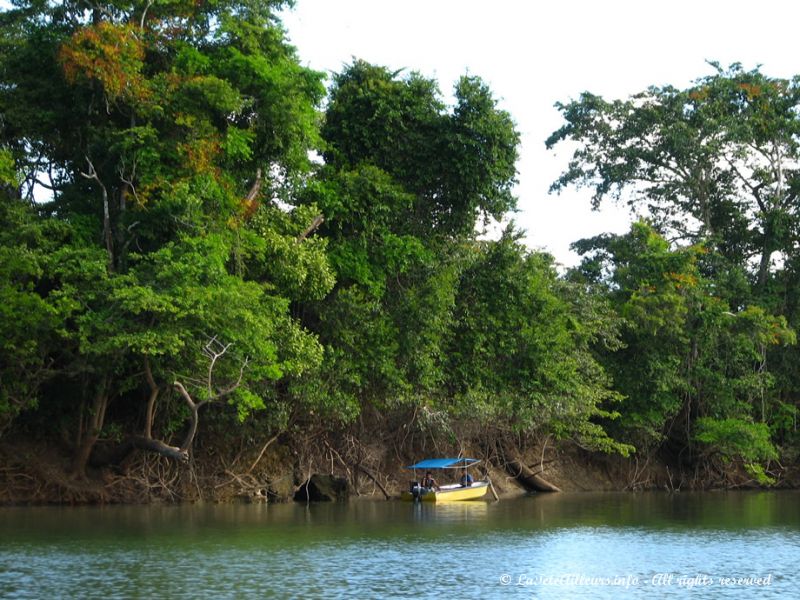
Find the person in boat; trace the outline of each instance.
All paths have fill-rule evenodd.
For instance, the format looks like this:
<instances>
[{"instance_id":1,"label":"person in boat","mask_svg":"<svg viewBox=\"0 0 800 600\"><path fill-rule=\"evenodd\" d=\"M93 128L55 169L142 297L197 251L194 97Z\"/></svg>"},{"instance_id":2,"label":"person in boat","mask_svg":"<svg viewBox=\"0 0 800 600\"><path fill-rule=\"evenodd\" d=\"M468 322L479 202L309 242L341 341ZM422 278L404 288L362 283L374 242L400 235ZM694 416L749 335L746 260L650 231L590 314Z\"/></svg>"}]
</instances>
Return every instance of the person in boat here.
<instances>
[{"instance_id":1,"label":"person in boat","mask_svg":"<svg viewBox=\"0 0 800 600\"><path fill-rule=\"evenodd\" d=\"M439 486L435 479L432 476L431 472L427 471L424 478L423 478L421 483L421 487L429 489L433 489L438 490Z\"/></svg>"},{"instance_id":2,"label":"person in boat","mask_svg":"<svg viewBox=\"0 0 800 600\"><path fill-rule=\"evenodd\" d=\"M461 487L470 487L474 481L472 476L468 472L466 468L463 471L460 481Z\"/></svg>"}]
</instances>

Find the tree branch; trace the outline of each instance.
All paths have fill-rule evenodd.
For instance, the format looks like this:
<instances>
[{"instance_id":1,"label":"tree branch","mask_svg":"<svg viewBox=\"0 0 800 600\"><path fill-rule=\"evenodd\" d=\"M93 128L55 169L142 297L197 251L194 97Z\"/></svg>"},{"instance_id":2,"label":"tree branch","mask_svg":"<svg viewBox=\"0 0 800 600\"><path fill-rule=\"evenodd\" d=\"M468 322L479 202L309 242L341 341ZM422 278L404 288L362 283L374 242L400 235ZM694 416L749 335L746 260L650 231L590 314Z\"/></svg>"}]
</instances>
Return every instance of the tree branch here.
<instances>
[{"instance_id":1,"label":"tree branch","mask_svg":"<svg viewBox=\"0 0 800 600\"><path fill-rule=\"evenodd\" d=\"M143 10L140 20L139 27L140 31L144 30L144 25L147 13L149 9L152 5L154 1L155 0L148 0L147 4L146 5Z\"/></svg>"},{"instance_id":2,"label":"tree branch","mask_svg":"<svg viewBox=\"0 0 800 600\"><path fill-rule=\"evenodd\" d=\"M203 352L210 360L207 379L204 383L208 393L207 398L199 402L195 402L183 384L176 380L173 384L185 401L190 410L190 426L180 450L188 452L196 433L199 419L198 411L203 405L218 401L234 392L241 384L244 372L250 360L245 358L242 362L237 380L227 388L215 393L213 387L213 370L217 360L225 354L232 345L232 343L224 345L214 337L203 347Z\"/></svg>"},{"instance_id":3,"label":"tree branch","mask_svg":"<svg viewBox=\"0 0 800 600\"><path fill-rule=\"evenodd\" d=\"M745 186L749 188L759 207L762 212L767 212L767 208L760 195L761 189L767 184L764 182L760 183L759 185L755 186L743 175L739 169L726 154L725 159L728 164L734 173Z\"/></svg>"},{"instance_id":4,"label":"tree branch","mask_svg":"<svg viewBox=\"0 0 800 600\"><path fill-rule=\"evenodd\" d=\"M305 239L315 231L324 221L324 217L320 214L315 217L307 228L297 237L297 241L299 242Z\"/></svg>"},{"instance_id":5,"label":"tree branch","mask_svg":"<svg viewBox=\"0 0 800 600\"><path fill-rule=\"evenodd\" d=\"M261 187L262 183L262 171L259 167L256 171L256 178L251 188L245 198L245 203L252 203L257 197L260 192Z\"/></svg>"},{"instance_id":6,"label":"tree branch","mask_svg":"<svg viewBox=\"0 0 800 600\"><path fill-rule=\"evenodd\" d=\"M173 385L179 392L186 402L190 409L195 409L196 405L189 394L185 387L179 382L175 381Z\"/></svg>"},{"instance_id":7,"label":"tree branch","mask_svg":"<svg viewBox=\"0 0 800 600\"><path fill-rule=\"evenodd\" d=\"M89 169L89 173L80 172L81 176L87 179L95 181L100 187L102 192L103 212L103 232L108 258L108 268L109 272L113 271L114 261L113 239L111 229L111 224L109 202L107 189L100 179L94 166L90 158L85 156Z\"/></svg>"},{"instance_id":8,"label":"tree branch","mask_svg":"<svg viewBox=\"0 0 800 600\"><path fill-rule=\"evenodd\" d=\"M146 439L152 439L152 426L154 415L155 404L160 391L159 387L156 383L152 373L149 357L145 356L144 361L145 377L150 389L150 393L146 409L146 418L144 435Z\"/></svg>"}]
</instances>

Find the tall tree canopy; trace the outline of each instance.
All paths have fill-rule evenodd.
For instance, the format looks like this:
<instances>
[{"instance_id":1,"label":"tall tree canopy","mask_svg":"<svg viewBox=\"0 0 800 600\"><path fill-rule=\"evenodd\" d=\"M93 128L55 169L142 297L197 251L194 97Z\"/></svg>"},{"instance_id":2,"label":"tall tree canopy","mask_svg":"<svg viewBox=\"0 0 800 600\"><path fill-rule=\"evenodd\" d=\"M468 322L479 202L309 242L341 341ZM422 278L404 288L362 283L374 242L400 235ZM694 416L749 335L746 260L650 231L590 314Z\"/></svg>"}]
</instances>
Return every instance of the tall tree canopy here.
<instances>
[{"instance_id":1,"label":"tall tree canopy","mask_svg":"<svg viewBox=\"0 0 800 600\"><path fill-rule=\"evenodd\" d=\"M487 86L477 78L462 78L456 86L456 106L449 111L440 97L436 83L413 73L407 76L357 60L334 79L322 127L325 163L305 194L308 201L320 207L326 220L320 231L326 238L338 282L334 292L313 310L322 341L328 346L330 380L337 382L329 394L352 407L372 402L378 405L441 394L444 338L449 330L461 251L457 240L472 241L480 215L500 217L516 205L510 189L514 181L518 135L508 114L498 108Z\"/></svg>"},{"instance_id":2,"label":"tall tree canopy","mask_svg":"<svg viewBox=\"0 0 800 600\"><path fill-rule=\"evenodd\" d=\"M772 79L758 70L746 71L736 63L726 70L713 63L716 72L685 89L655 86L630 98L610 101L586 92L578 100L557 106L567 122L547 139L548 148L566 140L578 143L568 168L551 187L556 191L573 184L591 186L595 207L606 197L624 197L632 206L651 216L660 227L688 243L701 241L727 258L727 268L747 268L761 289L766 285L776 253L796 254L800 213L798 209L800 141L800 79Z\"/></svg>"},{"instance_id":3,"label":"tall tree canopy","mask_svg":"<svg viewBox=\"0 0 800 600\"><path fill-rule=\"evenodd\" d=\"M800 79L776 79L735 64L726 70L713 63L715 72L685 89L654 87L624 100L609 101L588 92L570 103L558 104L566 123L546 140L550 148L566 141L576 143L569 166L551 186L554 192L571 185L590 187L595 208L608 197L627 200L633 210L647 217L649 224L639 223L625 236L601 236L574 245L585 257L578 280L600 285L626 324L623 330L624 349L600 359L614 379L616 389L627 397L619 424L628 430L623 435L642 448L669 447L686 460L740 459L759 480L766 481L763 464L777 456L774 443L792 444L786 418L796 419L797 406L793 371L798 359L793 329L798 323L793 294L797 281L800 172Z\"/></svg>"},{"instance_id":4,"label":"tall tree canopy","mask_svg":"<svg viewBox=\"0 0 800 600\"><path fill-rule=\"evenodd\" d=\"M455 302L453 332L446 351L448 398L454 412L463 416L476 415L486 424L490 423L500 431L551 433L563 437L572 437L586 447L628 453L633 447L611 440L597 422L598 418L614 419L618 414L614 406L620 397L610 386L611 382L591 351L592 346L617 347L618 325L612 313L585 296L579 287L558 280L551 256L541 253L531 252L520 243L521 234L509 228L499 241L476 243L461 275Z\"/></svg>"},{"instance_id":5,"label":"tall tree canopy","mask_svg":"<svg viewBox=\"0 0 800 600\"><path fill-rule=\"evenodd\" d=\"M627 233L577 242L585 261L562 278L549 255L527 249L512 223L497 240L480 239L480 225L512 214L519 134L482 79L460 77L449 105L433 80L356 60L334 76L325 101L324 75L301 66L275 14L289 2L267 0L59 2L18 0L0 15L0 430L70 439L74 474L84 476L93 460L111 465L135 448L187 462L205 405L229 405L212 418L231 424L261 410L250 431L336 430L400 418L408 429L455 443L464 434L492 445L491 438L526 440L549 434L605 451L672 450L682 459L719 466L738 460L761 481L768 481L766 465L794 441L790 423L797 410L792 326L800 318L798 228L797 80L778 80L734 65L683 89L653 88L628 100L609 102L591 94L559 107L567 122L547 142L578 144L569 167L553 187L592 185L596 205L608 196L624 197L650 215Z\"/></svg>"},{"instance_id":6,"label":"tall tree canopy","mask_svg":"<svg viewBox=\"0 0 800 600\"><path fill-rule=\"evenodd\" d=\"M606 235L577 243L576 247L586 256L580 268L571 274L572 279L599 284L623 320L622 335L623 348L606 354L602 361L615 383L615 389L626 396L622 411L624 415L613 428L626 430L625 436L641 448L656 446L665 440L674 447L683 448L694 441L697 423L704 419L735 419L762 427L774 417L775 405L771 397L774 379L766 364L768 350L772 347L794 343L795 336L783 317L770 315L761 308L752 305L738 312L718 293L715 283L700 272L700 260L705 252L702 246L674 248L648 224L639 221L627 235L615 236Z\"/></svg>"},{"instance_id":7,"label":"tall tree canopy","mask_svg":"<svg viewBox=\"0 0 800 600\"><path fill-rule=\"evenodd\" d=\"M446 107L434 82L414 73L406 75L357 60L335 77L321 131L325 163L305 194L325 213L326 221L319 231L326 237L338 281L332 293L306 313L327 349L323 393L339 409L414 407L413 414L439 425L454 422L494 422L498 432L547 432L576 436L593 446L628 451L628 447L615 445L593 419L604 413L600 403L615 396L600 368L589 353L587 339L601 335L557 279L549 256L526 251L511 228L499 242L478 242L476 228L481 218L506 216L517 204L512 192L519 137L508 114L498 108L487 86L475 77L463 77L455 84L455 106Z\"/></svg>"},{"instance_id":8,"label":"tall tree canopy","mask_svg":"<svg viewBox=\"0 0 800 600\"><path fill-rule=\"evenodd\" d=\"M286 212L296 187L310 167L308 152L318 142L317 107L324 95L321 74L301 67L274 14L285 3L272 1L49 3L20 1L2 15L0 113L0 146L19 174L14 191L7 187L5 214L18 215L26 200L28 217L41 230L60 231L57 248L33 227L14 247L31 258L9 266L3 290L15 311L29 305L31 328L45 328L12 368L32 374L47 366L63 391L53 411L73 416L77 425L75 471L82 472L114 401L139 396L146 405L143 446L178 457L187 452L191 435L179 449L151 439L155 401L175 384L191 409L195 432L198 405L221 398L236 405L241 415L265 405L273 382L319 366L323 352L316 339L292 317L290 302L324 296L333 283L322 241L306 239L317 211L312 207ZM44 360L40 357L49 337L62 344ZM30 375L29 393L40 382ZM22 406L13 389L13 406Z\"/></svg>"},{"instance_id":9,"label":"tall tree canopy","mask_svg":"<svg viewBox=\"0 0 800 600\"><path fill-rule=\"evenodd\" d=\"M431 229L442 235L471 234L479 216L500 218L517 205L512 190L516 174L517 148L519 137L509 114L499 109L487 85L476 77L462 77L455 86L455 106L448 110L441 98L436 83L415 73L402 78L395 72L357 60L334 79L322 132L326 144L325 161L336 170L353 170L367 164L381 169L414 198L403 218L410 231L422 236L429 235Z\"/></svg>"}]
</instances>

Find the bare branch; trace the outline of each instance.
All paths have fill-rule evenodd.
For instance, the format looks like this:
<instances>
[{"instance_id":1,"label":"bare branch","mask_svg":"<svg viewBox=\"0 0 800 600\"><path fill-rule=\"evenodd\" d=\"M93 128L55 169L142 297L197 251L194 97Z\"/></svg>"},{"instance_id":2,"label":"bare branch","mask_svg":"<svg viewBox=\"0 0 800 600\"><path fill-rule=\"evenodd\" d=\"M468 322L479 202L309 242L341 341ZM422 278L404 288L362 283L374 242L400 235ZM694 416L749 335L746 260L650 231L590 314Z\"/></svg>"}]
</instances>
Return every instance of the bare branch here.
<instances>
[{"instance_id":1,"label":"bare branch","mask_svg":"<svg viewBox=\"0 0 800 600\"><path fill-rule=\"evenodd\" d=\"M315 231L324 221L324 217L320 214L315 217L312 221L310 225L297 237L297 241L299 242L305 239Z\"/></svg>"},{"instance_id":2,"label":"bare branch","mask_svg":"<svg viewBox=\"0 0 800 600\"><path fill-rule=\"evenodd\" d=\"M257 197L260 192L261 187L262 183L262 171L259 167L256 171L256 178L254 182L245 199L246 203L252 203Z\"/></svg>"},{"instance_id":3,"label":"bare branch","mask_svg":"<svg viewBox=\"0 0 800 600\"><path fill-rule=\"evenodd\" d=\"M80 172L81 176L87 179L95 181L100 187L102 192L103 212L103 230L105 243L108 256L108 267L109 271L113 271L114 258L113 239L111 229L111 222L107 188L100 179L94 166L90 158L85 156L89 169L88 173Z\"/></svg>"},{"instance_id":4,"label":"bare branch","mask_svg":"<svg viewBox=\"0 0 800 600\"><path fill-rule=\"evenodd\" d=\"M205 388L207 392L206 398L198 402L194 401L185 386L180 381L175 380L173 385L186 402L190 410L190 427L180 448L181 452L188 452L198 427L199 418L198 411L205 404L216 402L234 392L241 384L249 359L245 358L242 362L237 380L226 388L215 393L213 382L213 372L219 358L225 355L233 344L223 344L214 335L202 349L203 354L209 358L209 366L206 381L192 380L198 388ZM184 377L184 380L192 381L190 378Z\"/></svg>"},{"instance_id":5,"label":"bare branch","mask_svg":"<svg viewBox=\"0 0 800 600\"><path fill-rule=\"evenodd\" d=\"M247 474L251 473L260 461L268 447L280 436L280 432L269 439L264 445L255 461L254 461L246 472Z\"/></svg>"},{"instance_id":6,"label":"bare branch","mask_svg":"<svg viewBox=\"0 0 800 600\"><path fill-rule=\"evenodd\" d=\"M160 388L155 381L149 359L146 355L144 358L144 368L146 380L150 389L150 393L146 409L145 422L145 427L144 436L148 439L152 439L152 426L154 418L155 406L156 401L160 392Z\"/></svg>"},{"instance_id":7,"label":"bare branch","mask_svg":"<svg viewBox=\"0 0 800 600\"><path fill-rule=\"evenodd\" d=\"M126 178L125 173L125 161L123 160L118 169L118 173L121 181L129 187L137 203L140 203L140 201L133 182L136 176L136 171L137 163L135 154L134 155L131 170L129 178ZM120 195L120 209L124 210L125 195L124 192Z\"/></svg>"},{"instance_id":8,"label":"bare branch","mask_svg":"<svg viewBox=\"0 0 800 600\"><path fill-rule=\"evenodd\" d=\"M196 405L195 403L186 389L180 382L176 381L173 384L174 386L179 392L186 402L190 409L195 409Z\"/></svg>"},{"instance_id":9,"label":"bare branch","mask_svg":"<svg viewBox=\"0 0 800 600\"><path fill-rule=\"evenodd\" d=\"M152 5L154 0L148 0L148 1L146 5L143 10L140 20L139 27L140 31L144 29L144 25L147 13L149 9Z\"/></svg>"},{"instance_id":10,"label":"bare branch","mask_svg":"<svg viewBox=\"0 0 800 600\"><path fill-rule=\"evenodd\" d=\"M229 395L235 391L241 384L243 377L244 372L246 368L249 363L249 358L245 358L242 362L237 380L232 385L225 389L219 392L214 396L207 401L211 402L219 400Z\"/></svg>"},{"instance_id":11,"label":"bare branch","mask_svg":"<svg viewBox=\"0 0 800 600\"><path fill-rule=\"evenodd\" d=\"M46 189L52 191L60 191L60 189L52 185L52 180L50 185L45 183L33 175L32 177L28 178L29 181Z\"/></svg>"},{"instance_id":12,"label":"bare branch","mask_svg":"<svg viewBox=\"0 0 800 600\"><path fill-rule=\"evenodd\" d=\"M203 353L210 359L208 370L207 383L208 398L210 399L214 396L213 385L213 371L216 364L217 360L226 354L232 343L224 345L216 339L215 335L206 345L203 349Z\"/></svg>"},{"instance_id":13,"label":"bare branch","mask_svg":"<svg viewBox=\"0 0 800 600\"><path fill-rule=\"evenodd\" d=\"M175 381L173 385L179 392L186 402L190 410L190 425L185 438L179 449L179 452L186 453L188 459L188 451L192 443L197 430L199 418L198 413L199 408L202 403L198 404L194 402L185 387L180 382Z\"/></svg>"}]
</instances>

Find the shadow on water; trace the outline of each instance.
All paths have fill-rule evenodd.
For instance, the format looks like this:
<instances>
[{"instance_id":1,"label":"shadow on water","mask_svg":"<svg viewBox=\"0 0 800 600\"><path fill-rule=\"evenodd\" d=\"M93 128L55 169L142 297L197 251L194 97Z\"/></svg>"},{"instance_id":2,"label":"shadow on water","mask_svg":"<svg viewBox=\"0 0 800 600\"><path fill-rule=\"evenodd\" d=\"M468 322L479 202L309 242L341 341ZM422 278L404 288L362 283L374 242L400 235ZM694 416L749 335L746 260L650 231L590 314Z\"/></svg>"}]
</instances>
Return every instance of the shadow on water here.
<instances>
[{"instance_id":1,"label":"shadow on water","mask_svg":"<svg viewBox=\"0 0 800 600\"><path fill-rule=\"evenodd\" d=\"M124 542L180 539L198 542L208 540L235 539L241 542L268 543L277 538L283 544L344 537L393 537L455 535L473 535L477 532L512 530L521 532L577 528L632 528L654 530L736 530L778 527L798 528L800 524L800 492L654 493L608 493L544 494L504 500L499 503L480 501L441 504L370 501L343 503L248 505L130 506L62 508L50 507L0 509L0 545L21 541L50 543L101 540ZM263 532L271 534L264 540Z\"/></svg>"},{"instance_id":2,"label":"shadow on water","mask_svg":"<svg viewBox=\"0 0 800 600\"><path fill-rule=\"evenodd\" d=\"M304 505L222 505L0 509L0 598L74 597L91 598L125 597L215 598L224 597L421 597L415 583L428 574L422 596L452 595L454 584L460 597L617 598L620 588L573 585L559 576L634 578L640 583L623 591L622 597L680 596L687 591L676 582L654 589L661 575L709 574L718 579L728 575L771 574L770 587L749 590L783 595L796 589L795 575L800 539L800 492L740 492L704 494L552 494L489 502L439 504L368 501ZM695 598L734 597L743 590L716 585L708 594L692 591ZM561 582L556 587L538 583L549 579Z\"/></svg>"}]
</instances>

